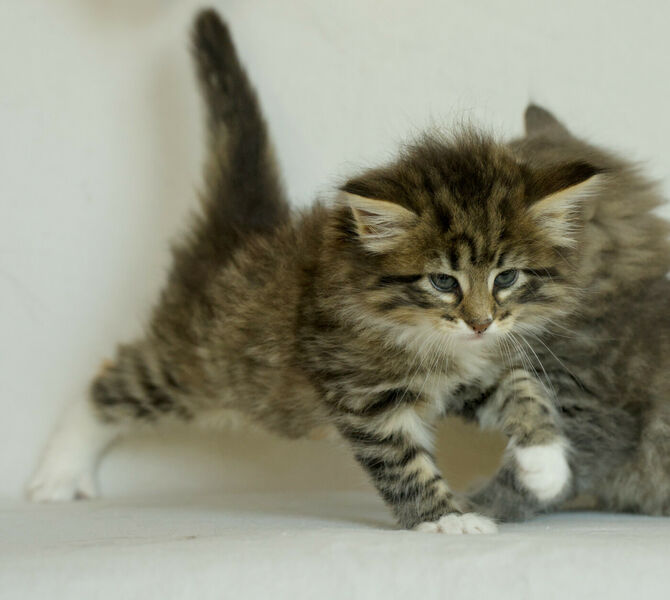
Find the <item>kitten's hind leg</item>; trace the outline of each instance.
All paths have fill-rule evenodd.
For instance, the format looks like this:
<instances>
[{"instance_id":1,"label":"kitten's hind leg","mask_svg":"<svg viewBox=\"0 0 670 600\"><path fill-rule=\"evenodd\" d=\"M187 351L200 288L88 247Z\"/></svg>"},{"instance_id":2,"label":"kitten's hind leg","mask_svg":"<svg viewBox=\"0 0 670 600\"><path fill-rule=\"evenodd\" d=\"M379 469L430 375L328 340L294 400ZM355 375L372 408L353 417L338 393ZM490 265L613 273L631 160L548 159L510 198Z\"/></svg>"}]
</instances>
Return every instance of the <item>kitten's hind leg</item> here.
<instances>
[{"instance_id":1,"label":"kitten's hind leg","mask_svg":"<svg viewBox=\"0 0 670 600\"><path fill-rule=\"evenodd\" d=\"M610 511L632 512L641 514L670 516L670 407L662 405L650 411L635 443L629 445L627 452L621 454L619 463L611 466L606 476L597 479L591 478L595 484L593 490L598 500L600 508ZM624 438L624 434L619 434L618 439ZM605 454L602 450L605 446L601 445L601 454ZM619 423L625 422L620 418Z\"/></svg>"},{"instance_id":2,"label":"kitten's hind leg","mask_svg":"<svg viewBox=\"0 0 670 600\"><path fill-rule=\"evenodd\" d=\"M26 493L29 499L38 502L93 498L98 495L95 472L98 461L105 449L118 437L122 430L118 425L102 421L96 413L91 397L84 396L70 403L60 417L43 451L39 464L28 485ZM98 378L103 378L110 364L105 363Z\"/></svg>"},{"instance_id":3,"label":"kitten's hind leg","mask_svg":"<svg viewBox=\"0 0 670 600\"><path fill-rule=\"evenodd\" d=\"M109 444L120 434L116 427L99 421L88 399L82 398L72 403L62 415L45 448L39 464L28 485L27 495L30 500L39 502L62 501L93 498L99 495L95 475L96 467L100 457Z\"/></svg>"},{"instance_id":4,"label":"kitten's hind leg","mask_svg":"<svg viewBox=\"0 0 670 600\"><path fill-rule=\"evenodd\" d=\"M192 415L186 394L166 365L160 361L150 347L140 344L120 347L116 362L105 367L92 383L88 395L78 399L67 407L46 445L40 462L27 488L27 496L34 501L62 501L96 497L98 493L95 474L96 468L103 453L118 437L142 425L158 424L168 419L189 420Z\"/></svg>"}]
</instances>

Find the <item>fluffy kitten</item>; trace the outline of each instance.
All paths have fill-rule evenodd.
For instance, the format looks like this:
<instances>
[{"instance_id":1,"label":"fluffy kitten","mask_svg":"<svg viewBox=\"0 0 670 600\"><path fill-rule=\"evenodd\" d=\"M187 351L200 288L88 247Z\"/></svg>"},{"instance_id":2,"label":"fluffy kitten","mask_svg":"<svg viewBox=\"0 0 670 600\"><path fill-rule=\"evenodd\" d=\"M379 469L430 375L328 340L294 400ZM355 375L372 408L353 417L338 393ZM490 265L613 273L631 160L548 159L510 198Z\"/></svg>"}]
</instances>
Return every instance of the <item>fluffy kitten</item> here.
<instances>
[{"instance_id":1,"label":"fluffy kitten","mask_svg":"<svg viewBox=\"0 0 670 600\"><path fill-rule=\"evenodd\" d=\"M670 515L670 282L665 275L670 271L669 224L650 212L662 202L655 185L640 176L635 166L575 138L551 114L537 107L529 107L526 116L527 137L510 145L521 161L536 168L562 161L586 161L607 173L605 186L584 201L575 224L576 251L569 259L575 266L574 284L580 300L575 310L549 326L542 335L532 331L518 348L525 352L524 362L544 378L558 409L560 429L568 436L570 448L571 483L558 494L539 500L537 495L529 494L518 478L519 472L511 460L490 484L473 496L484 512L504 520L526 519L539 511L552 509L581 492L595 495L603 509Z\"/></svg>"},{"instance_id":2,"label":"fluffy kitten","mask_svg":"<svg viewBox=\"0 0 670 600\"><path fill-rule=\"evenodd\" d=\"M93 381L88 399L73 405L52 437L29 491L38 501L95 495L93 472L98 456L111 441L135 425L172 419L199 420L220 409L234 409L279 434L295 437L332 427L345 439L402 526L429 531L481 533L496 530L493 522L469 510L468 502L453 495L432 458L432 422L447 412L462 414L503 430L510 439L510 468L528 490L541 498L562 493L569 476L559 415L532 369L499 358L516 331L540 334L552 321L573 313L580 303L581 267L576 268L573 215L603 181L602 169L586 158L538 162L525 159L517 150L470 131L448 139L430 136L407 148L395 163L362 174L343 185L337 202L290 215L279 187L257 101L238 62L228 32L215 13L208 10L197 19L194 35L195 56L209 113L211 155L202 215L178 249L169 279L143 338L120 348L114 361Z\"/></svg>"}]
</instances>

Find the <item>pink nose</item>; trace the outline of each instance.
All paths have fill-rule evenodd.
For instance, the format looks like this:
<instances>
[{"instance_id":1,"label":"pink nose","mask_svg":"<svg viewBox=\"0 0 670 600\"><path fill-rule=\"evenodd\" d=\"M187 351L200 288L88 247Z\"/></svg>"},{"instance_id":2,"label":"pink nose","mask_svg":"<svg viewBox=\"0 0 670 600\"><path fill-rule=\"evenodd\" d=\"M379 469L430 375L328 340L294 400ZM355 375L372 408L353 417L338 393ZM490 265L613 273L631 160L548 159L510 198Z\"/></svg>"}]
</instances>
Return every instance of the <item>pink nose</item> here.
<instances>
[{"instance_id":1,"label":"pink nose","mask_svg":"<svg viewBox=\"0 0 670 600\"><path fill-rule=\"evenodd\" d=\"M475 333L480 335L484 333L492 323L492 319L488 319L481 322L468 322L468 324Z\"/></svg>"}]
</instances>

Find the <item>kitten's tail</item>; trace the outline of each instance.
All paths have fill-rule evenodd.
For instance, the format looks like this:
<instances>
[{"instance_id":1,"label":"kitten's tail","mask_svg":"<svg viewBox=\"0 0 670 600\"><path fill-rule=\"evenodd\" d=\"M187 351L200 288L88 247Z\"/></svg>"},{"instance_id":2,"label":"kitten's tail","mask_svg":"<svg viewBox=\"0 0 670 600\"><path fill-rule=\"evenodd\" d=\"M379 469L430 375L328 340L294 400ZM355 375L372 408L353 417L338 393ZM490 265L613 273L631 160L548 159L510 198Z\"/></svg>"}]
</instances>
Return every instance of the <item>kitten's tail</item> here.
<instances>
[{"instance_id":1,"label":"kitten's tail","mask_svg":"<svg viewBox=\"0 0 670 600\"><path fill-rule=\"evenodd\" d=\"M228 29L215 10L208 9L197 15L192 36L193 52L202 93L207 105L210 140L210 163L208 167L208 185L213 200L237 223L247 229L262 229L275 226L277 222L288 216L288 208L281 187L268 134L256 94L239 60Z\"/></svg>"},{"instance_id":2,"label":"kitten's tail","mask_svg":"<svg viewBox=\"0 0 670 600\"><path fill-rule=\"evenodd\" d=\"M215 10L207 9L197 15L192 32L192 52L203 98L207 108L207 128L209 139L208 158L205 171L205 189L202 199L203 211L187 243L176 251L178 270L190 279L194 287L198 287L212 268L221 267L245 238L252 234L270 231L288 219L289 207L284 195L267 130L256 94L239 60L228 29Z\"/></svg>"}]
</instances>

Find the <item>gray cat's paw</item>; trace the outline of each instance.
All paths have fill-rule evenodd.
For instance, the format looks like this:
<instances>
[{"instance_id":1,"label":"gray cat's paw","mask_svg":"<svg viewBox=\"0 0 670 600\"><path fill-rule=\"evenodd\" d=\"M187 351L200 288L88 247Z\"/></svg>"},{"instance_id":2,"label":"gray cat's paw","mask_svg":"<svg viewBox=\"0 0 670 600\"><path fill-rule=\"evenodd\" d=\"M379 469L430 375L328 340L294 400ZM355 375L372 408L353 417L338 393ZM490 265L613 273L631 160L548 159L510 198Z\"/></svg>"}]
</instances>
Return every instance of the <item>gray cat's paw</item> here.
<instances>
[{"instance_id":1,"label":"gray cat's paw","mask_svg":"<svg viewBox=\"0 0 670 600\"><path fill-rule=\"evenodd\" d=\"M497 526L494 521L476 513L466 513L464 514L452 513L442 517L438 520L433 522L425 522L418 525L413 529L416 531L434 533L442 533L454 535L469 534L489 534L497 532Z\"/></svg>"}]
</instances>

